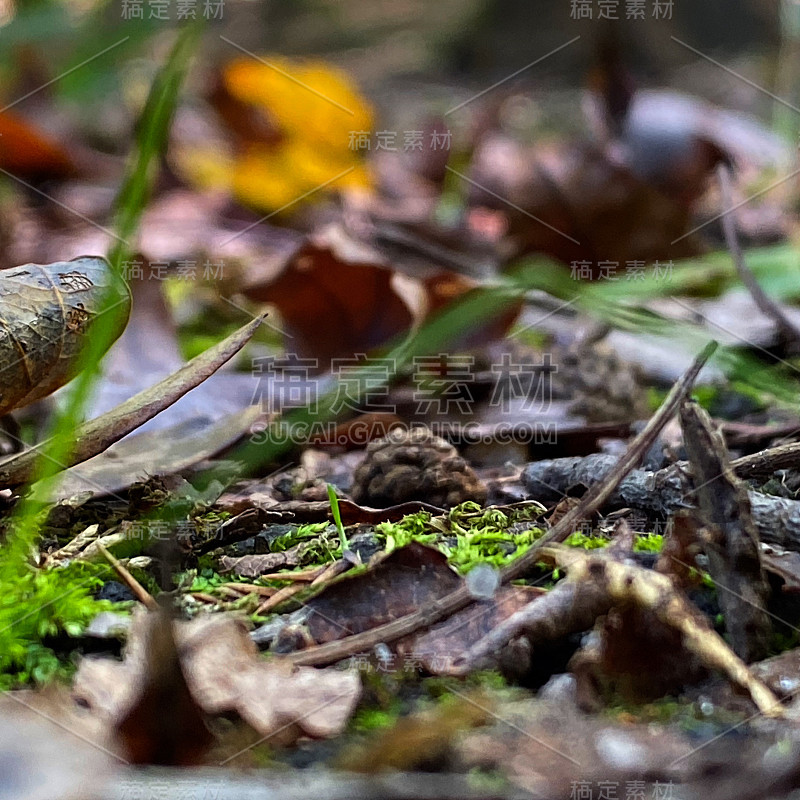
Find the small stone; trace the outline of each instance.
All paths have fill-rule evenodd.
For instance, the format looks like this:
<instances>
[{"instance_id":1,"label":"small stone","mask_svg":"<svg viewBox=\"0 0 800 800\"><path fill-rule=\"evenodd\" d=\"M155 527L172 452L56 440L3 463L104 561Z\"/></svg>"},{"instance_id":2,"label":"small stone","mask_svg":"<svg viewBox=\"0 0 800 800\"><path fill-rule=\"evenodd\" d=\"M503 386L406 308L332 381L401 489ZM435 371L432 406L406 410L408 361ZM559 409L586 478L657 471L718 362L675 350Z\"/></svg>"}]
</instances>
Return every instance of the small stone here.
<instances>
[{"instance_id":1,"label":"small stone","mask_svg":"<svg viewBox=\"0 0 800 800\"><path fill-rule=\"evenodd\" d=\"M90 622L84 631L84 636L101 639L111 639L124 638L127 634L131 625L131 619L132 618L111 612L99 612Z\"/></svg>"},{"instance_id":2,"label":"small stone","mask_svg":"<svg viewBox=\"0 0 800 800\"><path fill-rule=\"evenodd\" d=\"M472 597L476 599L491 599L495 594L500 584L500 577L498 572L490 564L479 564L469 571L466 577L466 585Z\"/></svg>"}]
</instances>

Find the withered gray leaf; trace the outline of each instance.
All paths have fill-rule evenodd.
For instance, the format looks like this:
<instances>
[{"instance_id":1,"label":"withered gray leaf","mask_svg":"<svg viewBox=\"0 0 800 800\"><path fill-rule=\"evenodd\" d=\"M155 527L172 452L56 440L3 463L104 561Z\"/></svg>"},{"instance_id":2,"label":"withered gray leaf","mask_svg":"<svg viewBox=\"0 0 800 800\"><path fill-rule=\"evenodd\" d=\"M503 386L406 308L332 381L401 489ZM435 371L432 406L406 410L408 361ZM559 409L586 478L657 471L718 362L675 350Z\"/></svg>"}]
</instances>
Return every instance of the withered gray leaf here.
<instances>
[{"instance_id":1,"label":"withered gray leaf","mask_svg":"<svg viewBox=\"0 0 800 800\"><path fill-rule=\"evenodd\" d=\"M112 314L118 327L114 339L122 332L130 311L130 293L125 281L114 272L106 260L100 257L81 257L74 260L43 265L29 264L2 271L0 277L0 411L2 415L48 395L74 377L77 356L86 342L86 335L93 320L101 315Z\"/></svg>"}]
</instances>

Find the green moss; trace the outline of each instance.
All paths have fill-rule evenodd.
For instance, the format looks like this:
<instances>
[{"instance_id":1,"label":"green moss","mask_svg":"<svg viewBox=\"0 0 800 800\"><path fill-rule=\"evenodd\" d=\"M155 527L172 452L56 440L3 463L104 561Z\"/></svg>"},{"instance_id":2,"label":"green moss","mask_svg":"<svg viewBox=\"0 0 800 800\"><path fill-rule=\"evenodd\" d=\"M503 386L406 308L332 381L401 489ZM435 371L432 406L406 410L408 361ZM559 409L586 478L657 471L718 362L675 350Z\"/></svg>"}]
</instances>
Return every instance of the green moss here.
<instances>
[{"instance_id":1,"label":"green moss","mask_svg":"<svg viewBox=\"0 0 800 800\"><path fill-rule=\"evenodd\" d=\"M109 565L74 562L63 568L37 569L25 565L17 570L13 580L4 581L0 604L0 689L5 690L16 685L29 683L44 684L57 677L66 677L73 668L68 655L54 650L48 643L57 637L79 637L92 619L102 611L127 609L128 605L97 600L91 595L113 574ZM6 560L0 571L7 573L13 570Z\"/></svg>"},{"instance_id":2,"label":"green moss","mask_svg":"<svg viewBox=\"0 0 800 800\"><path fill-rule=\"evenodd\" d=\"M482 689L488 692L499 693L507 700L506 693L516 694L520 691L518 687L511 686L503 675L498 670L479 670L470 673L463 678L457 678L445 676L425 678L423 682L423 689L430 698L450 702L459 694L454 694L452 689L461 694L471 689Z\"/></svg>"},{"instance_id":3,"label":"green moss","mask_svg":"<svg viewBox=\"0 0 800 800\"><path fill-rule=\"evenodd\" d=\"M772 656L797 648L800 643L800 631L782 626L785 630L773 630L770 642L769 651L769 655Z\"/></svg>"},{"instance_id":4,"label":"green moss","mask_svg":"<svg viewBox=\"0 0 800 800\"><path fill-rule=\"evenodd\" d=\"M640 534L635 539L633 548L634 552L647 552L660 553L663 547L663 536L659 534Z\"/></svg>"},{"instance_id":5,"label":"green moss","mask_svg":"<svg viewBox=\"0 0 800 800\"><path fill-rule=\"evenodd\" d=\"M499 770L490 770L480 767L473 767L467 775L467 779L470 786L476 793L484 793L488 795L496 794L501 795L509 794L509 790L513 788L508 777Z\"/></svg>"},{"instance_id":6,"label":"green moss","mask_svg":"<svg viewBox=\"0 0 800 800\"><path fill-rule=\"evenodd\" d=\"M544 533L544 529L531 524L545 509L538 504L532 503L509 509L485 508L474 502L466 502L451 509L446 515L434 517L426 511L408 515L399 521L382 523L375 527L376 534L383 539L388 552L415 542L435 547L446 555L450 564L464 574L482 562L497 567L505 566L520 556Z\"/></svg>"},{"instance_id":7,"label":"green moss","mask_svg":"<svg viewBox=\"0 0 800 800\"><path fill-rule=\"evenodd\" d=\"M395 724L401 713L401 705L399 700L395 709L387 710L372 707L359 709L354 715L350 725L352 731L361 733L388 728Z\"/></svg>"},{"instance_id":8,"label":"green moss","mask_svg":"<svg viewBox=\"0 0 800 800\"><path fill-rule=\"evenodd\" d=\"M742 712L734 711L710 704L700 704L671 696L668 696L645 704L636 704L618 700L608 707L605 713L614 718L623 717L627 723L632 719L644 723L654 723L673 726L690 734L707 731L709 725L724 729L743 722L746 715Z\"/></svg>"},{"instance_id":9,"label":"green moss","mask_svg":"<svg viewBox=\"0 0 800 800\"><path fill-rule=\"evenodd\" d=\"M568 537L564 542L566 546L588 550L601 549L607 547L610 543L609 539L602 536L589 536L580 532L575 532Z\"/></svg>"},{"instance_id":10,"label":"green moss","mask_svg":"<svg viewBox=\"0 0 800 800\"><path fill-rule=\"evenodd\" d=\"M319 538L321 533L331 526L326 522L301 525L274 539L270 544L270 552L282 552L291 548L302 542Z\"/></svg>"},{"instance_id":11,"label":"green moss","mask_svg":"<svg viewBox=\"0 0 800 800\"><path fill-rule=\"evenodd\" d=\"M611 544L612 539L602 536L591 536L578 531L568 537L563 544L567 546L589 550L602 549ZM645 533L636 535L633 546L633 552L645 552L660 553L663 546L663 536L659 534Z\"/></svg>"}]
</instances>

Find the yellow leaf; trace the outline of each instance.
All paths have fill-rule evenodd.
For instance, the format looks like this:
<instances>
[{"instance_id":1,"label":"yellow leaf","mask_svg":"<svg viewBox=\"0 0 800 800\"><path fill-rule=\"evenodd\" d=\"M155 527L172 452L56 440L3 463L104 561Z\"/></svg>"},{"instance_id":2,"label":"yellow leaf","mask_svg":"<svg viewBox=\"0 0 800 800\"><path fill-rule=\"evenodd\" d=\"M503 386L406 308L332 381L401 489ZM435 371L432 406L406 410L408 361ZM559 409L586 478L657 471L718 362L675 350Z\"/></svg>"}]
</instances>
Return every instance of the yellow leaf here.
<instances>
[{"instance_id":1,"label":"yellow leaf","mask_svg":"<svg viewBox=\"0 0 800 800\"><path fill-rule=\"evenodd\" d=\"M372 110L345 74L321 62L298 64L276 57L266 57L263 63L250 59L237 59L225 69L224 78L225 87L235 99L265 108L285 134L337 150L349 149L350 133L354 131L371 130L373 122Z\"/></svg>"},{"instance_id":2,"label":"yellow leaf","mask_svg":"<svg viewBox=\"0 0 800 800\"><path fill-rule=\"evenodd\" d=\"M242 201L260 210L275 211L316 199L323 193L345 189L369 189L370 177L361 152L351 147L354 132L372 130L374 113L345 74L321 62L296 63L279 57L269 56L262 63L252 59L236 59L224 69L223 82L230 95L240 102L255 106L266 112L282 135L278 142L245 142L244 153L235 160L229 182L235 195ZM209 153L193 156L186 170L194 180L203 185L223 186L224 161Z\"/></svg>"},{"instance_id":3,"label":"yellow leaf","mask_svg":"<svg viewBox=\"0 0 800 800\"><path fill-rule=\"evenodd\" d=\"M323 189L330 191L351 188L368 188L370 184L367 168L356 155L348 150L338 153L315 148L312 143L297 139L289 139L274 147L253 148L235 163L233 181L233 191L242 201L259 209L275 211L312 197L302 197L326 184Z\"/></svg>"}]
</instances>

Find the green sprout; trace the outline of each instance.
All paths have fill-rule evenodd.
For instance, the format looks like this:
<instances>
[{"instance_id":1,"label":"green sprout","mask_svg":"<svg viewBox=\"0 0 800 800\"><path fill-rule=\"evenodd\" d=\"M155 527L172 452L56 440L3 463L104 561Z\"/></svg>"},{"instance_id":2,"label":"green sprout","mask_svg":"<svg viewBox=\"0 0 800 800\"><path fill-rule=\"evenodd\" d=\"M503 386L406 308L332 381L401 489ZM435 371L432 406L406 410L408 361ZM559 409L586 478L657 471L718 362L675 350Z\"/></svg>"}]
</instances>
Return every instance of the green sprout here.
<instances>
[{"instance_id":1,"label":"green sprout","mask_svg":"<svg viewBox=\"0 0 800 800\"><path fill-rule=\"evenodd\" d=\"M335 525L340 539L343 557L349 547L344 527L342 522L338 499L335 488L332 484L327 484L327 492Z\"/></svg>"}]
</instances>

